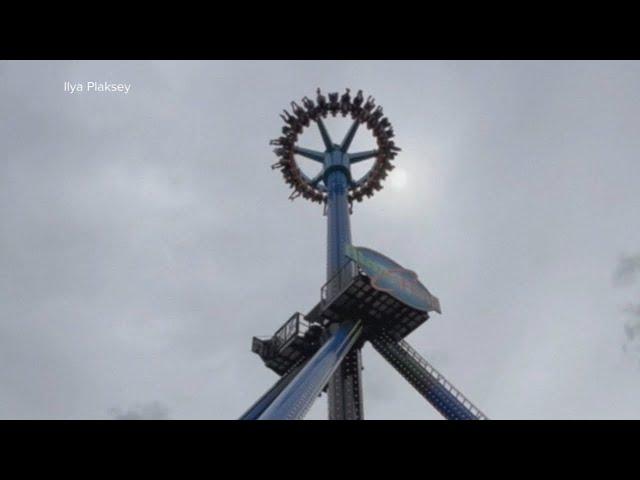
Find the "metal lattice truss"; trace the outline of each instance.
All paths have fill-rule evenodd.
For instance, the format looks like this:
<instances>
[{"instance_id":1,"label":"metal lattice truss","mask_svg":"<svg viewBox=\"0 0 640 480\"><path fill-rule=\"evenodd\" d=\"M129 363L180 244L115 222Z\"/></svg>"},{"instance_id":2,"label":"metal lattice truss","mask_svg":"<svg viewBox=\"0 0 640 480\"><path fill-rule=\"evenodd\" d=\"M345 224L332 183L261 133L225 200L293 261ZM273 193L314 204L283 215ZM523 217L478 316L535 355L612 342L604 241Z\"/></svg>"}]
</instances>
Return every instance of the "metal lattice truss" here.
<instances>
[{"instance_id":1,"label":"metal lattice truss","mask_svg":"<svg viewBox=\"0 0 640 480\"><path fill-rule=\"evenodd\" d=\"M396 341L384 331L380 333L371 339L372 345L413 387L447 419L464 420L486 420L487 416L457 389L423 357L404 340Z\"/></svg>"},{"instance_id":2,"label":"metal lattice truss","mask_svg":"<svg viewBox=\"0 0 640 480\"><path fill-rule=\"evenodd\" d=\"M281 116L285 123L282 129L282 136L270 142L277 147L274 151L280 160L271 167L281 169L285 182L294 190L289 198L294 199L299 196L314 202L323 203L327 201L327 189L323 182L327 167L326 156L331 150L339 149L342 153L347 153L358 127L363 123L371 131L376 141L377 149L368 151L348 153L349 163L352 164L369 159L376 158L373 167L358 180L350 179L348 194L349 202L360 201L365 197L370 197L378 190L382 190L382 182L394 167L391 162L400 150L393 141L394 133L390 121L385 117L381 106L376 107L374 99L370 96L365 100L361 89L352 99L349 88L341 95L337 92L328 94L328 99L317 89L316 102L304 96L301 106L291 101L292 114L285 110ZM329 115L334 117L339 115L352 117L353 124L339 145L333 143L323 121ZM298 137L313 122L318 126L326 151L321 152L297 146ZM324 164L325 168L313 178L309 178L300 168L295 159L295 154Z\"/></svg>"}]
</instances>

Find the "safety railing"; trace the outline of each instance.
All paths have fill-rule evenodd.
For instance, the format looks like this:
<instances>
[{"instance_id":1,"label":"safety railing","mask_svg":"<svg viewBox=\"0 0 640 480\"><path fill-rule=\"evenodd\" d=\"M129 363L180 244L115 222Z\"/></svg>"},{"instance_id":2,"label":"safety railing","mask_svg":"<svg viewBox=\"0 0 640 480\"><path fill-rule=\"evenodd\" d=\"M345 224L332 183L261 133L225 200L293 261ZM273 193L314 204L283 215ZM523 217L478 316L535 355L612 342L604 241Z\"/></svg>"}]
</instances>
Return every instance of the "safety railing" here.
<instances>
[{"instance_id":1,"label":"safety railing","mask_svg":"<svg viewBox=\"0 0 640 480\"><path fill-rule=\"evenodd\" d=\"M322 286L321 291L321 300L323 304L329 303L345 289L350 285L353 280L358 274L358 269L357 265L353 260L349 260L337 273Z\"/></svg>"},{"instance_id":2,"label":"safety railing","mask_svg":"<svg viewBox=\"0 0 640 480\"><path fill-rule=\"evenodd\" d=\"M398 345L415 360L439 383L459 401L472 413L480 420L486 420L487 416L474 405L459 391L450 383L425 359L404 340L399 340ZM394 341L390 338L389 336L389 341Z\"/></svg>"},{"instance_id":3,"label":"safety railing","mask_svg":"<svg viewBox=\"0 0 640 480\"><path fill-rule=\"evenodd\" d=\"M304 336L309 327L309 324L301 313L297 312L286 321L284 325L277 330L273 337L274 346L278 351L286 347L294 338Z\"/></svg>"}]
</instances>

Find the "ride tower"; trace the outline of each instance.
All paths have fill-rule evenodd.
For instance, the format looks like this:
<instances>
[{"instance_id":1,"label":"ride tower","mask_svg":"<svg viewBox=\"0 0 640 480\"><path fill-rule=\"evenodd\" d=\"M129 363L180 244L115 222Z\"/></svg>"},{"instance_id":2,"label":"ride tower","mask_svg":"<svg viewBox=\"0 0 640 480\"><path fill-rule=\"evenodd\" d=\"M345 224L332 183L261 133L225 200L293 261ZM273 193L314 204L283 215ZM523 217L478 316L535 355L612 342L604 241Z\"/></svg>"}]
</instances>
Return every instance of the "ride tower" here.
<instances>
[{"instance_id":1,"label":"ride tower","mask_svg":"<svg viewBox=\"0 0 640 480\"><path fill-rule=\"evenodd\" d=\"M431 311L441 312L439 300L428 291L415 274L379 252L352 244L350 218L354 201L360 202L382 188L382 181L394 167L391 162L400 150L395 144L392 126L372 97L365 99L361 90L353 98L349 89L343 94L329 93L327 99L318 88L315 102L305 96L300 105L291 101L291 113L285 110L281 116L285 123L280 138L270 141L279 160L271 168L281 170L286 183L293 189L290 199L301 197L323 205L327 221L327 249L326 282L320 289L320 300L306 315L296 312L269 338L253 337L252 350L281 378L239 418L247 420L302 419L322 391L328 394L329 420L364 420L361 350L366 340L447 419L486 419L485 415L456 389L403 339L428 319ZM327 116L351 117L353 122L340 143L334 143L324 123ZM298 145L298 137L313 123L319 130L325 151L317 151ZM365 127L373 133L377 148L368 151L352 152L351 145L358 130ZM311 178L298 166L296 155L320 163L321 171ZM352 177L351 165L375 158L370 170L357 180Z\"/></svg>"}]
</instances>

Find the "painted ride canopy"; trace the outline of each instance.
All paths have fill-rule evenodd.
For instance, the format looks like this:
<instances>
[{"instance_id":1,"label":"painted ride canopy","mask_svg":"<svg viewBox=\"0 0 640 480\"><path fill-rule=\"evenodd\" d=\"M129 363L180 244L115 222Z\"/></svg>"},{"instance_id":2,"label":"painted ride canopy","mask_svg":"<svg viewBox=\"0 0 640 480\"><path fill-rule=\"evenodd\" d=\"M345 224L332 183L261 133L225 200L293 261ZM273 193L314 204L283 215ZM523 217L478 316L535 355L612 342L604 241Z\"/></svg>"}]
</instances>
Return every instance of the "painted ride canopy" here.
<instances>
[{"instance_id":1,"label":"painted ride canopy","mask_svg":"<svg viewBox=\"0 0 640 480\"><path fill-rule=\"evenodd\" d=\"M431 294L423 284L419 281L416 273L403 267L386 256L369 248L349 245L346 248L346 255L355 262L371 280L371 284L375 289L386 292L405 304L415 309L427 312L434 311L441 313L440 303L437 297Z\"/></svg>"}]
</instances>

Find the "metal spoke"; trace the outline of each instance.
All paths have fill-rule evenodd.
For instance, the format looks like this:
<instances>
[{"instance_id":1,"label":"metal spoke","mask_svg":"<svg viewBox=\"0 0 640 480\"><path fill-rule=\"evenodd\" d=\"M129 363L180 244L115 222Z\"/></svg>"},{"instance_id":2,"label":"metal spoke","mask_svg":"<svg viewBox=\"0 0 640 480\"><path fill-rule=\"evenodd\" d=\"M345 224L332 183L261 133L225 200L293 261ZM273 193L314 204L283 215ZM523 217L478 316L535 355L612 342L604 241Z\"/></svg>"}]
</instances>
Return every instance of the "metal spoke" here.
<instances>
[{"instance_id":1,"label":"metal spoke","mask_svg":"<svg viewBox=\"0 0 640 480\"><path fill-rule=\"evenodd\" d=\"M309 184L315 187L316 185L317 187L318 182L323 179L324 173L324 171L322 171L319 173L313 178L309 180Z\"/></svg>"},{"instance_id":2,"label":"metal spoke","mask_svg":"<svg viewBox=\"0 0 640 480\"><path fill-rule=\"evenodd\" d=\"M318 118L317 121L318 126L321 134L324 145L327 150L331 150L333 148L333 144L330 136L321 118Z\"/></svg>"},{"instance_id":3,"label":"metal spoke","mask_svg":"<svg viewBox=\"0 0 640 480\"><path fill-rule=\"evenodd\" d=\"M324 162L324 153L302 147L294 146L293 151L295 153L309 159L322 163Z\"/></svg>"},{"instance_id":4,"label":"metal spoke","mask_svg":"<svg viewBox=\"0 0 640 480\"><path fill-rule=\"evenodd\" d=\"M377 150L370 150L372 151L368 151L358 152L353 154L349 154L349 159L351 164L355 163L372 158L376 157L379 153L379 151Z\"/></svg>"},{"instance_id":5,"label":"metal spoke","mask_svg":"<svg viewBox=\"0 0 640 480\"><path fill-rule=\"evenodd\" d=\"M370 170L356 181L353 182L353 186L355 187L359 187L363 185L372 175L372 170Z\"/></svg>"},{"instance_id":6,"label":"metal spoke","mask_svg":"<svg viewBox=\"0 0 640 480\"><path fill-rule=\"evenodd\" d=\"M341 148L342 152L347 152L352 142L357 130L360 123L358 120L355 120L349 130L345 136L341 144Z\"/></svg>"},{"instance_id":7,"label":"metal spoke","mask_svg":"<svg viewBox=\"0 0 640 480\"><path fill-rule=\"evenodd\" d=\"M324 172L324 170L321 170L317 175L312 178L311 178L301 171L300 174L304 182L323 191L325 190L325 186L318 186L319 181L323 180Z\"/></svg>"},{"instance_id":8,"label":"metal spoke","mask_svg":"<svg viewBox=\"0 0 640 480\"><path fill-rule=\"evenodd\" d=\"M371 339L372 346L404 377L413 385L416 390L446 418L452 420L480 420L487 419L486 415L477 408L440 373L404 340L396 341L384 330Z\"/></svg>"}]
</instances>

